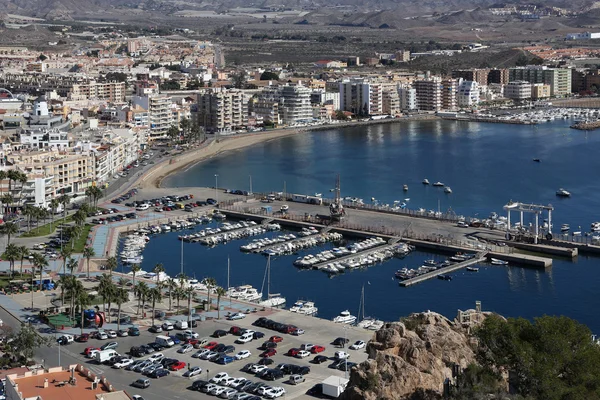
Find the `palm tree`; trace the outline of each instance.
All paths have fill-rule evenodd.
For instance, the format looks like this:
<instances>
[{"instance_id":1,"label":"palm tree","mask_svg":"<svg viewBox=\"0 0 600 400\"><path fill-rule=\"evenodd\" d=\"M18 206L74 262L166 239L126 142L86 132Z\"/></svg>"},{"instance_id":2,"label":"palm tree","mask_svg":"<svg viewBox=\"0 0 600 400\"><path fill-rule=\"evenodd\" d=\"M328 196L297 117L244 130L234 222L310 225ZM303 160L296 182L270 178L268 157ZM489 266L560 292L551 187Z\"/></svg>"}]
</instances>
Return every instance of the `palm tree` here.
<instances>
[{"instance_id":1,"label":"palm tree","mask_svg":"<svg viewBox=\"0 0 600 400\"><path fill-rule=\"evenodd\" d=\"M117 327L120 331L121 313L122 304L128 301L129 299L129 293L126 289L120 288L118 288L115 292L113 299L114 301L118 306L117 323Z\"/></svg>"},{"instance_id":2,"label":"palm tree","mask_svg":"<svg viewBox=\"0 0 600 400\"><path fill-rule=\"evenodd\" d=\"M143 281L138 283L134 290L134 294L138 297L138 306L136 315L139 315L140 309L140 308L144 308L146 300L148 295L149 289L148 285L144 282Z\"/></svg>"},{"instance_id":3,"label":"palm tree","mask_svg":"<svg viewBox=\"0 0 600 400\"><path fill-rule=\"evenodd\" d=\"M4 253L4 257L6 260L10 262L10 266L11 276L14 276L14 265L15 261L19 259L20 255L20 251L18 246L14 244L9 244L6 248Z\"/></svg>"},{"instance_id":4,"label":"palm tree","mask_svg":"<svg viewBox=\"0 0 600 400\"><path fill-rule=\"evenodd\" d=\"M165 271L165 269L162 263L157 263L153 269L153 271L156 275L156 280L158 283L160 273Z\"/></svg>"},{"instance_id":5,"label":"palm tree","mask_svg":"<svg viewBox=\"0 0 600 400\"><path fill-rule=\"evenodd\" d=\"M160 302L162 299L162 292L159 286L150 289L148 294L152 302L152 325L154 325L155 317L155 311L156 301Z\"/></svg>"},{"instance_id":6,"label":"palm tree","mask_svg":"<svg viewBox=\"0 0 600 400\"><path fill-rule=\"evenodd\" d=\"M72 250L66 246L63 246L59 252L59 253L63 260L63 274L66 274L66 267L67 259L71 257L72 253Z\"/></svg>"},{"instance_id":7,"label":"palm tree","mask_svg":"<svg viewBox=\"0 0 600 400\"><path fill-rule=\"evenodd\" d=\"M67 268L69 269L71 275L73 275L74 270L78 267L78 260L77 260L73 258L69 258L69 260L67 264Z\"/></svg>"},{"instance_id":8,"label":"palm tree","mask_svg":"<svg viewBox=\"0 0 600 400\"><path fill-rule=\"evenodd\" d=\"M177 302L176 316L177 314L178 316L180 305L180 300L183 298L185 298L185 293L183 289L184 288L179 287L175 289L174 295Z\"/></svg>"},{"instance_id":9,"label":"palm tree","mask_svg":"<svg viewBox=\"0 0 600 400\"><path fill-rule=\"evenodd\" d=\"M61 292L61 305L65 306L64 305L64 301L65 293L70 293L71 289L71 285L72 281L71 276L65 275L61 275L58 280L58 287L60 288Z\"/></svg>"},{"instance_id":10,"label":"palm tree","mask_svg":"<svg viewBox=\"0 0 600 400\"><path fill-rule=\"evenodd\" d=\"M27 217L27 231L29 232L31 229L31 219L34 215L35 211L34 207L30 205L25 205L22 210L22 215L26 217Z\"/></svg>"},{"instance_id":11,"label":"palm tree","mask_svg":"<svg viewBox=\"0 0 600 400\"><path fill-rule=\"evenodd\" d=\"M78 288L76 297L74 299L74 303L79 307L80 319L80 325L81 333L83 333L84 321L84 312L85 308L91 305L91 301L90 297L80 281L76 281ZM73 305L72 309L73 313L75 308ZM73 317L74 318L74 313Z\"/></svg>"},{"instance_id":12,"label":"palm tree","mask_svg":"<svg viewBox=\"0 0 600 400\"><path fill-rule=\"evenodd\" d=\"M132 283L132 287L135 291L135 278L138 272L141 271L141 266L138 264L134 264L133 266L132 264L131 270L133 277Z\"/></svg>"},{"instance_id":13,"label":"palm tree","mask_svg":"<svg viewBox=\"0 0 600 400\"><path fill-rule=\"evenodd\" d=\"M42 279L43 269L48 266L48 261L44 255L39 253L34 253L33 256L33 262L34 268L39 270L40 278L40 290L42 290ZM32 278L33 276L34 275L32 271ZM33 307L33 302L32 304L32 309ZM32 281L33 283L33 278Z\"/></svg>"},{"instance_id":14,"label":"palm tree","mask_svg":"<svg viewBox=\"0 0 600 400\"><path fill-rule=\"evenodd\" d=\"M47 209L41 207L37 207L35 208L36 226L36 232L39 231L39 220L42 219L45 221L49 213Z\"/></svg>"},{"instance_id":15,"label":"palm tree","mask_svg":"<svg viewBox=\"0 0 600 400\"><path fill-rule=\"evenodd\" d=\"M107 263L106 267L109 271L110 276L112 277L112 272L117 268L118 264L116 257L112 256L107 259Z\"/></svg>"},{"instance_id":16,"label":"palm tree","mask_svg":"<svg viewBox=\"0 0 600 400\"><path fill-rule=\"evenodd\" d=\"M110 276L106 274L102 274L97 290L99 295L103 298L103 309L107 317L106 310L106 306L108 302L110 304L110 300L114 292L115 286ZM109 307L109 314L110 312L110 306Z\"/></svg>"},{"instance_id":17,"label":"palm tree","mask_svg":"<svg viewBox=\"0 0 600 400\"><path fill-rule=\"evenodd\" d=\"M6 235L7 237L7 247L10 243L11 236L15 235L19 232L19 228L17 224L12 222L5 222L0 228L0 233Z\"/></svg>"},{"instance_id":18,"label":"palm tree","mask_svg":"<svg viewBox=\"0 0 600 400\"><path fill-rule=\"evenodd\" d=\"M169 278L166 282L166 287L168 291L169 299L169 311L173 310L172 309L172 304L173 292L177 287L177 283L175 279L173 278Z\"/></svg>"},{"instance_id":19,"label":"palm tree","mask_svg":"<svg viewBox=\"0 0 600 400\"><path fill-rule=\"evenodd\" d=\"M75 316L75 307L77 303L79 297L82 293L86 293L82 283L73 276L69 276L68 278L70 281L69 296L70 294L70 315L73 320Z\"/></svg>"},{"instance_id":20,"label":"palm tree","mask_svg":"<svg viewBox=\"0 0 600 400\"><path fill-rule=\"evenodd\" d=\"M87 263L87 277L89 280L90 276L90 259L95 256L95 252L93 247L86 246L83 251L83 257L86 259Z\"/></svg>"},{"instance_id":21,"label":"palm tree","mask_svg":"<svg viewBox=\"0 0 600 400\"><path fill-rule=\"evenodd\" d=\"M220 286L216 288L217 301L218 319L220 319L220 301L222 296L226 296L227 292L226 291L223 287Z\"/></svg>"},{"instance_id":22,"label":"palm tree","mask_svg":"<svg viewBox=\"0 0 600 400\"><path fill-rule=\"evenodd\" d=\"M187 286L189 287L185 288L185 293L187 297L188 305L187 309L188 315L188 326L191 326L191 314L192 316L191 309L191 302L193 298L195 288L191 286Z\"/></svg>"},{"instance_id":23,"label":"palm tree","mask_svg":"<svg viewBox=\"0 0 600 400\"><path fill-rule=\"evenodd\" d=\"M24 274L23 273L23 265L24 259L29 257L30 253L30 252L27 246L19 246L19 250L20 266L20 275Z\"/></svg>"},{"instance_id":24,"label":"palm tree","mask_svg":"<svg viewBox=\"0 0 600 400\"><path fill-rule=\"evenodd\" d=\"M216 286L216 282L215 278L209 277L208 277L204 279L204 284L206 285L207 289L207 299L208 309L210 312L211 308L211 303L210 299L211 289L215 287Z\"/></svg>"},{"instance_id":25,"label":"palm tree","mask_svg":"<svg viewBox=\"0 0 600 400\"><path fill-rule=\"evenodd\" d=\"M2 202L5 207L5 215L11 214L10 213L10 203L11 205L14 201L14 198L11 193L7 193L2 196Z\"/></svg>"},{"instance_id":26,"label":"palm tree","mask_svg":"<svg viewBox=\"0 0 600 400\"><path fill-rule=\"evenodd\" d=\"M57 210L60 204L60 201L56 198L52 198L49 204L51 215L51 227L54 227L54 217Z\"/></svg>"},{"instance_id":27,"label":"palm tree","mask_svg":"<svg viewBox=\"0 0 600 400\"><path fill-rule=\"evenodd\" d=\"M121 276L118 280L117 284L122 288L124 288L127 284L130 281L126 278L122 277Z\"/></svg>"},{"instance_id":28,"label":"palm tree","mask_svg":"<svg viewBox=\"0 0 600 400\"><path fill-rule=\"evenodd\" d=\"M87 215L83 210L83 209L80 208L78 211L73 214L73 220L78 227L82 227L85 222Z\"/></svg>"}]
</instances>

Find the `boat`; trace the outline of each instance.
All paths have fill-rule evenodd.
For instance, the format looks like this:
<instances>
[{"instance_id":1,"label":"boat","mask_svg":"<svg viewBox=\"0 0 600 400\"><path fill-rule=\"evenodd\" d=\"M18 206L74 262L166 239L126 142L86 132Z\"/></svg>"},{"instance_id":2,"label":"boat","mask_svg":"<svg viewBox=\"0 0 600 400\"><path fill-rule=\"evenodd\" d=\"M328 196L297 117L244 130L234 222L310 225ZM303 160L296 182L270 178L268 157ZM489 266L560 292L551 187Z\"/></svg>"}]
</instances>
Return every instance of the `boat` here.
<instances>
[{"instance_id":1,"label":"boat","mask_svg":"<svg viewBox=\"0 0 600 400\"><path fill-rule=\"evenodd\" d=\"M426 177L424 180L423 178L422 184L427 185L431 184L430 183L428 179Z\"/></svg>"},{"instance_id":2,"label":"boat","mask_svg":"<svg viewBox=\"0 0 600 400\"><path fill-rule=\"evenodd\" d=\"M536 162L540 162L542 161L538 158L534 158L533 161Z\"/></svg>"},{"instance_id":3,"label":"boat","mask_svg":"<svg viewBox=\"0 0 600 400\"><path fill-rule=\"evenodd\" d=\"M304 301L299 300L291 307L290 307L289 311L299 313L302 308L304 307L305 303Z\"/></svg>"},{"instance_id":4,"label":"boat","mask_svg":"<svg viewBox=\"0 0 600 400\"><path fill-rule=\"evenodd\" d=\"M223 220L226 219L226 215L223 214L217 211L218 212L213 213L212 218L219 220Z\"/></svg>"},{"instance_id":5,"label":"boat","mask_svg":"<svg viewBox=\"0 0 600 400\"><path fill-rule=\"evenodd\" d=\"M444 184L444 183L438 181L438 182L433 183L433 186L440 187L446 186Z\"/></svg>"},{"instance_id":6,"label":"boat","mask_svg":"<svg viewBox=\"0 0 600 400\"><path fill-rule=\"evenodd\" d=\"M430 260L425 260L423 263L424 266L429 266L436 267L438 266L438 262L432 259L428 259Z\"/></svg>"},{"instance_id":7,"label":"boat","mask_svg":"<svg viewBox=\"0 0 600 400\"><path fill-rule=\"evenodd\" d=\"M556 196L561 197L570 197L571 195L571 193L566 190L562 188L558 188L560 189L556 191Z\"/></svg>"},{"instance_id":8,"label":"boat","mask_svg":"<svg viewBox=\"0 0 600 400\"><path fill-rule=\"evenodd\" d=\"M337 323L348 324L352 324L356 321L356 317L350 314L349 310L344 310L337 316L333 319L333 322Z\"/></svg>"},{"instance_id":9,"label":"boat","mask_svg":"<svg viewBox=\"0 0 600 400\"><path fill-rule=\"evenodd\" d=\"M451 194L452 193L452 189L448 186L445 186L444 188L444 192L448 194Z\"/></svg>"},{"instance_id":10,"label":"boat","mask_svg":"<svg viewBox=\"0 0 600 400\"><path fill-rule=\"evenodd\" d=\"M315 306L314 302L308 301L307 301L298 312L300 314L309 315L313 315L317 313L319 309Z\"/></svg>"},{"instance_id":11,"label":"boat","mask_svg":"<svg viewBox=\"0 0 600 400\"><path fill-rule=\"evenodd\" d=\"M289 206L286 204L285 204L281 206L280 209L281 212L287 212L289 210Z\"/></svg>"},{"instance_id":12,"label":"boat","mask_svg":"<svg viewBox=\"0 0 600 400\"><path fill-rule=\"evenodd\" d=\"M277 307L282 305L286 303L286 299L279 294L271 294L270 291L270 258L270 254L267 259L267 264L265 273L267 278L267 299L259 302L258 305L265 307ZM264 278L263 280L263 288L264 286ZM261 287L261 292L263 291Z\"/></svg>"},{"instance_id":13,"label":"boat","mask_svg":"<svg viewBox=\"0 0 600 400\"><path fill-rule=\"evenodd\" d=\"M472 272L478 272L479 270L479 268L477 267L466 267L466 270Z\"/></svg>"},{"instance_id":14,"label":"boat","mask_svg":"<svg viewBox=\"0 0 600 400\"><path fill-rule=\"evenodd\" d=\"M452 276L448 275L438 275L437 278L441 280L445 280L448 281L452 280Z\"/></svg>"},{"instance_id":15,"label":"boat","mask_svg":"<svg viewBox=\"0 0 600 400\"><path fill-rule=\"evenodd\" d=\"M600 222L593 222L591 225L591 230L592 232L596 232L600 231Z\"/></svg>"},{"instance_id":16,"label":"boat","mask_svg":"<svg viewBox=\"0 0 600 400\"><path fill-rule=\"evenodd\" d=\"M562 224L560 230L562 232L567 232L571 229L570 228L569 224Z\"/></svg>"},{"instance_id":17,"label":"boat","mask_svg":"<svg viewBox=\"0 0 600 400\"><path fill-rule=\"evenodd\" d=\"M408 191L408 186L409 185L405 184L403 186L403 191Z\"/></svg>"},{"instance_id":18,"label":"boat","mask_svg":"<svg viewBox=\"0 0 600 400\"><path fill-rule=\"evenodd\" d=\"M374 318L370 317L366 317L364 309L365 305L365 293L364 284L362 287L361 294L361 298L359 307L359 311L358 315L360 319L360 322L356 325L359 327L365 329L370 329L373 325L379 321Z\"/></svg>"},{"instance_id":19,"label":"boat","mask_svg":"<svg viewBox=\"0 0 600 400\"><path fill-rule=\"evenodd\" d=\"M493 258L491 258L491 264L496 265L508 265L508 261L501 260Z\"/></svg>"}]
</instances>

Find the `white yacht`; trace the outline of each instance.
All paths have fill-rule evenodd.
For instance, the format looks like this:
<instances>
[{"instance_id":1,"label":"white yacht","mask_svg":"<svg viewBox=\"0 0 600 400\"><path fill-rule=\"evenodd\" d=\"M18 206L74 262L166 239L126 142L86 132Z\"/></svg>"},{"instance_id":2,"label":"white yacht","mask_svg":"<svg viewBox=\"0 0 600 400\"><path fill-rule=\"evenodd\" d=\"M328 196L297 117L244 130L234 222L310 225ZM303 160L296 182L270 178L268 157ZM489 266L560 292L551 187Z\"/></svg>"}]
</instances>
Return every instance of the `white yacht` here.
<instances>
[{"instance_id":1,"label":"white yacht","mask_svg":"<svg viewBox=\"0 0 600 400\"><path fill-rule=\"evenodd\" d=\"M426 178L424 179L423 179L422 183L425 185L429 185L430 183L428 179Z\"/></svg>"},{"instance_id":2,"label":"white yacht","mask_svg":"<svg viewBox=\"0 0 600 400\"><path fill-rule=\"evenodd\" d=\"M566 190L562 188L559 188L556 193L556 196L561 197L570 197L571 195L571 193Z\"/></svg>"},{"instance_id":3,"label":"white yacht","mask_svg":"<svg viewBox=\"0 0 600 400\"><path fill-rule=\"evenodd\" d=\"M563 232L567 232L571 229L570 228L569 224L562 224L560 229L562 233Z\"/></svg>"},{"instance_id":4,"label":"white yacht","mask_svg":"<svg viewBox=\"0 0 600 400\"><path fill-rule=\"evenodd\" d=\"M367 329L376 331L382 328L384 324L384 321L380 320L373 320L371 324L369 325Z\"/></svg>"},{"instance_id":5,"label":"white yacht","mask_svg":"<svg viewBox=\"0 0 600 400\"><path fill-rule=\"evenodd\" d=\"M286 204L284 204L280 207L280 211L283 212L287 212L289 210L289 206Z\"/></svg>"},{"instance_id":6,"label":"white yacht","mask_svg":"<svg viewBox=\"0 0 600 400\"><path fill-rule=\"evenodd\" d=\"M314 303L315 302L307 301L298 312L298 313L308 315L313 315L317 313L319 308L315 307Z\"/></svg>"},{"instance_id":7,"label":"white yacht","mask_svg":"<svg viewBox=\"0 0 600 400\"><path fill-rule=\"evenodd\" d=\"M434 185L432 186L441 187L445 186L444 183L438 181L432 184Z\"/></svg>"},{"instance_id":8,"label":"white yacht","mask_svg":"<svg viewBox=\"0 0 600 400\"><path fill-rule=\"evenodd\" d=\"M448 186L445 186L444 188L444 192L448 194L451 194L452 193L452 189Z\"/></svg>"},{"instance_id":9,"label":"white yacht","mask_svg":"<svg viewBox=\"0 0 600 400\"><path fill-rule=\"evenodd\" d=\"M333 319L333 322L337 323L348 324L352 324L356 321L356 317L350 314L349 310L344 310L337 316Z\"/></svg>"},{"instance_id":10,"label":"white yacht","mask_svg":"<svg viewBox=\"0 0 600 400\"><path fill-rule=\"evenodd\" d=\"M591 225L591 230L592 232L596 232L600 231L600 222L593 222Z\"/></svg>"},{"instance_id":11,"label":"white yacht","mask_svg":"<svg viewBox=\"0 0 600 400\"><path fill-rule=\"evenodd\" d=\"M286 299L279 294L271 294L270 291L271 278L270 269L271 269L270 264L270 255L267 260L267 264L265 274L266 272L267 284L267 295L268 293L267 300L259 301L259 305L265 307L275 307L280 306L286 303ZM264 287L264 279L263 281L263 289Z\"/></svg>"},{"instance_id":12,"label":"white yacht","mask_svg":"<svg viewBox=\"0 0 600 400\"><path fill-rule=\"evenodd\" d=\"M363 319L357 325L357 326L364 329L368 329L375 321L375 319L370 317L366 317Z\"/></svg>"},{"instance_id":13,"label":"white yacht","mask_svg":"<svg viewBox=\"0 0 600 400\"><path fill-rule=\"evenodd\" d=\"M290 307L289 311L297 313L301 313L300 312L304 306L305 303L306 302L298 300L293 306Z\"/></svg>"},{"instance_id":14,"label":"white yacht","mask_svg":"<svg viewBox=\"0 0 600 400\"><path fill-rule=\"evenodd\" d=\"M508 265L508 262L506 261L493 258L491 258L491 264L496 265Z\"/></svg>"},{"instance_id":15,"label":"white yacht","mask_svg":"<svg viewBox=\"0 0 600 400\"><path fill-rule=\"evenodd\" d=\"M408 191L408 186L409 185L405 184L403 186L403 191Z\"/></svg>"},{"instance_id":16,"label":"white yacht","mask_svg":"<svg viewBox=\"0 0 600 400\"><path fill-rule=\"evenodd\" d=\"M251 302L254 302L261 299L262 297L262 293L259 293L256 288L252 288L247 290L245 294L239 297L239 299Z\"/></svg>"}]
</instances>

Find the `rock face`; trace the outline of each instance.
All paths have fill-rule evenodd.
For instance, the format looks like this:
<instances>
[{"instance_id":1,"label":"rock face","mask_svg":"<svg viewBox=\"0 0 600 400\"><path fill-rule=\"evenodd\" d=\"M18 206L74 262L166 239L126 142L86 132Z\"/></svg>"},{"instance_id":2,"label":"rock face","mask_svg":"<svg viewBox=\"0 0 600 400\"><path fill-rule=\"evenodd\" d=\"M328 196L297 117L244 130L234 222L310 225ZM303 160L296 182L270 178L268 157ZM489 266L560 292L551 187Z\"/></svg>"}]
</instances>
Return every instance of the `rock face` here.
<instances>
[{"instance_id":1,"label":"rock face","mask_svg":"<svg viewBox=\"0 0 600 400\"><path fill-rule=\"evenodd\" d=\"M438 313L428 312L412 314L402 322L389 323L376 332L373 339L367 345L369 359L352 370L349 383L341 398L345 400L354 400L365 399L369 400L392 399L429 399L441 397L445 380L453 376L452 369L454 365L464 368L475 360L473 347L466 330Z\"/></svg>"}]
</instances>

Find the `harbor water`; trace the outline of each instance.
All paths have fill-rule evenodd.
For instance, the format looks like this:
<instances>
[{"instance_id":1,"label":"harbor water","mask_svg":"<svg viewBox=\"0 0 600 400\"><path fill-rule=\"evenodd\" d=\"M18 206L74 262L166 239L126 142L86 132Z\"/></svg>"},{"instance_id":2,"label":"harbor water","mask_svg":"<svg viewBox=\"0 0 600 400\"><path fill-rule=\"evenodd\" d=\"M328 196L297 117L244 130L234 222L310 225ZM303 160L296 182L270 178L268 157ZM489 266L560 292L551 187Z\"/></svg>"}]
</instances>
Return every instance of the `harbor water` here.
<instances>
[{"instance_id":1,"label":"harbor water","mask_svg":"<svg viewBox=\"0 0 600 400\"><path fill-rule=\"evenodd\" d=\"M163 184L170 187L214 186L217 173L219 187L248 190L251 176L254 191L282 191L307 194L321 193L328 198L337 173L341 174L342 195L360 198L370 204L372 196L381 203L390 203L407 198L409 208L452 210L459 214L484 218L494 211L502 215L502 206L510 200L554 205L553 224L555 229L566 222L575 230L589 231L590 223L599 220L600 184L594 170L600 143L599 135L569 129L569 121L550 122L535 126L437 121L417 121L394 124L338 129L302 134L268 142L213 158L166 179ZM453 318L457 310L473 307L476 300L482 300L483 308L509 316L533 317L545 314L567 315L584 323L598 333L600 326L593 311L600 306L600 299L594 294L600 279L600 258L580 256L575 261L555 260L552 269L543 271L511 266L481 266L479 272L456 272L452 281L433 280L408 288L401 288L393 277L395 271L403 267L416 268L425 260L436 256L418 251L401 260L396 259L365 269L345 273L330 279L321 271L300 271L291 264L295 258L308 252L316 253L324 248L314 248L295 255L277 257L271 262L272 292L283 293L289 305L301 298L315 301L321 317L332 318L345 308L356 314L359 307L361 287L365 286L366 314L385 320L395 320L408 313L431 309ZM264 275L266 259L260 255L240 253L239 248L247 239L211 248L185 242L185 273L199 279L206 276L214 277L222 287L227 285L227 256L231 259L230 285L251 284L260 289ZM164 263L168 273L174 275L180 271L180 248L176 233L155 236L145 251L142 269L149 270L158 262ZM425 177L431 182L441 181L452 188L453 194L447 195L441 189L421 184ZM554 192L561 187L573 193L571 198L557 198ZM403 183L409 186L408 192L401 191Z\"/></svg>"}]
</instances>

